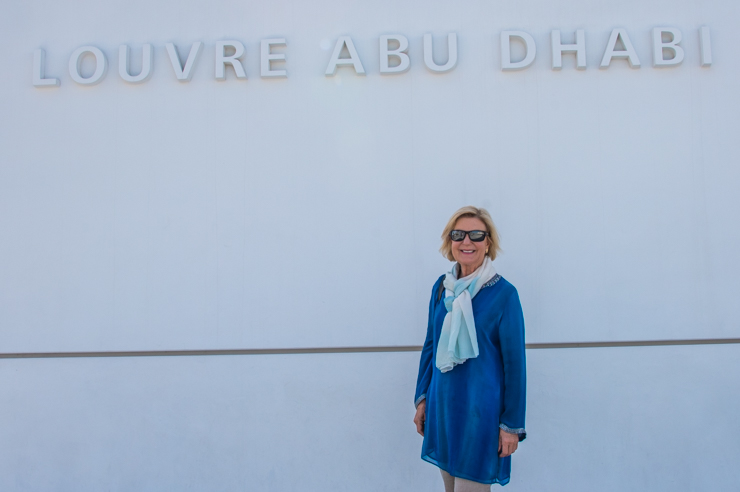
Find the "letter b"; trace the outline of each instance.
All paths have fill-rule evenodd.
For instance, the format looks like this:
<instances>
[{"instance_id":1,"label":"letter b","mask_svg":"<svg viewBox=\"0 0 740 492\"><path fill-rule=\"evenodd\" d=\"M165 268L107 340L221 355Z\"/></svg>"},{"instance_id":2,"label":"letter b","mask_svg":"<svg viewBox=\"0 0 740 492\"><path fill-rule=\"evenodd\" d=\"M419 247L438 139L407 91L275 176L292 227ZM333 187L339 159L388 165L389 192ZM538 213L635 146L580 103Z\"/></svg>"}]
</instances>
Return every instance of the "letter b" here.
<instances>
[{"instance_id":1,"label":"letter b","mask_svg":"<svg viewBox=\"0 0 740 492\"><path fill-rule=\"evenodd\" d=\"M684 49L678 45L682 39L682 34L680 30L676 28L666 27L653 29L653 67L663 67L676 66L682 63L684 56ZM673 52L673 57L670 59L664 59L664 50L669 50ZM663 42L663 33L671 34L671 41Z\"/></svg>"}]
</instances>

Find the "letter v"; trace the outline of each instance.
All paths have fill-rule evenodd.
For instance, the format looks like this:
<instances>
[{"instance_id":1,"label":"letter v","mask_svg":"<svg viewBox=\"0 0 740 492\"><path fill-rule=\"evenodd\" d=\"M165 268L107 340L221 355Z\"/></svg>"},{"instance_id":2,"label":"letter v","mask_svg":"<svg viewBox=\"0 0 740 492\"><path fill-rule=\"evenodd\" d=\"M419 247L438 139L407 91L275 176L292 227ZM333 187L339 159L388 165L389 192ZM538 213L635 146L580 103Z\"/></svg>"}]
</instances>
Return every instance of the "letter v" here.
<instances>
[{"instance_id":1,"label":"letter v","mask_svg":"<svg viewBox=\"0 0 740 492\"><path fill-rule=\"evenodd\" d=\"M166 48L172 65L178 80L182 82L187 82L191 80L192 76L192 71L199 53L202 47L202 42L197 42L193 43L185 64L184 68L182 67L180 58L173 43L166 43Z\"/></svg>"}]
</instances>

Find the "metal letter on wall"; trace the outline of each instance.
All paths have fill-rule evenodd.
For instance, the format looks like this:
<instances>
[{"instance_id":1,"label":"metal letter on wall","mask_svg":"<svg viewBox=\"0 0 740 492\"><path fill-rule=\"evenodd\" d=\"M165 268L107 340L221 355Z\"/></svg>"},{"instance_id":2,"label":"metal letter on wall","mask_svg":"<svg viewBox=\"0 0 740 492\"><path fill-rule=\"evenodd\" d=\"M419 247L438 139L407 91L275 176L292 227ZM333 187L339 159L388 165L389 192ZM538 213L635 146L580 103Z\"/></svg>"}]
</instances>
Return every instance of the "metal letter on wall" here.
<instances>
[{"instance_id":1,"label":"metal letter on wall","mask_svg":"<svg viewBox=\"0 0 740 492\"><path fill-rule=\"evenodd\" d=\"M326 77L335 75L337 67L340 65L352 65L357 75L365 75L365 71L358 54L352 41L349 36L341 36L338 39L328 65L325 72ZM340 58L341 52L345 46L349 54L349 58Z\"/></svg>"},{"instance_id":2,"label":"metal letter on wall","mask_svg":"<svg viewBox=\"0 0 740 492\"><path fill-rule=\"evenodd\" d=\"M34 51L33 66L33 85L36 87L56 87L60 85L60 80L57 78L45 78L45 51L42 49L37 49Z\"/></svg>"},{"instance_id":3,"label":"metal letter on wall","mask_svg":"<svg viewBox=\"0 0 740 492\"><path fill-rule=\"evenodd\" d=\"M215 76L216 80L222 81L226 79L225 70L227 64L232 66L238 79L247 79L246 74L239 58L244 54L245 50L244 45L238 41L217 41L215 51ZM235 52L231 55L226 56L225 51L227 46L234 48Z\"/></svg>"},{"instance_id":4,"label":"metal letter on wall","mask_svg":"<svg viewBox=\"0 0 740 492\"><path fill-rule=\"evenodd\" d=\"M712 54L710 33L710 29L706 26L702 26L700 29L700 40L701 62L701 67L708 67L712 65Z\"/></svg>"},{"instance_id":5,"label":"metal letter on wall","mask_svg":"<svg viewBox=\"0 0 740 492\"><path fill-rule=\"evenodd\" d=\"M653 67L667 67L680 65L684 59L684 50L679 44L682 39L682 34L679 29L670 27L664 27L660 28L654 28L652 32L653 44ZM669 59L664 59L664 50L672 51L673 56ZM667 42L663 42L663 33L671 35L671 40Z\"/></svg>"},{"instance_id":6,"label":"metal letter on wall","mask_svg":"<svg viewBox=\"0 0 740 492\"><path fill-rule=\"evenodd\" d=\"M199 53L204 43L198 41L193 43L188 56L184 68L182 65L178 54L176 48L173 43L166 43L166 48L177 79L182 82L188 82L191 80L193 72L192 71Z\"/></svg>"},{"instance_id":7,"label":"metal letter on wall","mask_svg":"<svg viewBox=\"0 0 740 492\"><path fill-rule=\"evenodd\" d=\"M410 59L407 53L409 45L408 39L402 35L383 35L379 37L380 71L381 74L396 74L403 73L409 70L410 66ZM399 65L390 67L390 57L394 57L399 59ZM389 42L392 40L398 42L399 46L393 50L389 49Z\"/></svg>"},{"instance_id":8,"label":"metal letter on wall","mask_svg":"<svg viewBox=\"0 0 740 492\"><path fill-rule=\"evenodd\" d=\"M522 70L530 66L535 59L536 53L536 45L532 36L524 31L502 31L500 36L501 44L501 66L503 71L511 71ZM511 38L518 38L524 43L525 49L525 55L524 59L518 62L512 62L511 57Z\"/></svg>"},{"instance_id":9,"label":"metal letter on wall","mask_svg":"<svg viewBox=\"0 0 740 492\"><path fill-rule=\"evenodd\" d=\"M107 61L105 56L101 50L93 46L83 46L74 51L71 56L69 62L69 72L72 79L79 84L84 85L94 85L100 82L106 73L107 67ZM80 64L83 58L87 54L91 54L95 57L96 63L96 67L94 73L89 77L83 77L80 71Z\"/></svg>"},{"instance_id":10,"label":"metal letter on wall","mask_svg":"<svg viewBox=\"0 0 740 492\"><path fill-rule=\"evenodd\" d=\"M285 61L286 55L282 53L271 53L271 46L286 46L286 40L283 38L276 38L274 39L265 39L261 41L260 54L260 76L263 78L276 78L287 77L287 72L285 69L273 70L271 66L271 61Z\"/></svg>"},{"instance_id":11,"label":"metal letter on wall","mask_svg":"<svg viewBox=\"0 0 740 492\"><path fill-rule=\"evenodd\" d=\"M625 29L617 28L619 29L613 29L600 65L600 68L605 69L609 67L612 59L615 58L626 58L631 68L640 68L640 62L636 52ZM615 50L618 40L621 40L624 46L625 50Z\"/></svg>"},{"instance_id":12,"label":"metal letter on wall","mask_svg":"<svg viewBox=\"0 0 740 492\"><path fill-rule=\"evenodd\" d=\"M129 72L129 49L128 45L121 45L119 48L119 74L123 80L129 83L140 83L144 82L150 78L152 74L152 65L153 49L150 44L144 44L142 50L142 69L138 75L132 76Z\"/></svg>"},{"instance_id":13,"label":"metal letter on wall","mask_svg":"<svg viewBox=\"0 0 740 492\"><path fill-rule=\"evenodd\" d=\"M585 34L584 30L576 30L576 44L562 44L561 39L561 34L559 30L554 30L551 32L552 66L553 71L562 69L562 53L576 53L576 68L582 70L586 69L586 49Z\"/></svg>"},{"instance_id":14,"label":"metal letter on wall","mask_svg":"<svg viewBox=\"0 0 740 492\"><path fill-rule=\"evenodd\" d=\"M442 73L450 71L456 66L458 58L457 47L457 37L456 33L448 33L448 61L443 65L438 65L434 62L433 49L433 41L432 34L428 33L423 36L423 47L424 61L427 68L434 73Z\"/></svg>"}]
</instances>

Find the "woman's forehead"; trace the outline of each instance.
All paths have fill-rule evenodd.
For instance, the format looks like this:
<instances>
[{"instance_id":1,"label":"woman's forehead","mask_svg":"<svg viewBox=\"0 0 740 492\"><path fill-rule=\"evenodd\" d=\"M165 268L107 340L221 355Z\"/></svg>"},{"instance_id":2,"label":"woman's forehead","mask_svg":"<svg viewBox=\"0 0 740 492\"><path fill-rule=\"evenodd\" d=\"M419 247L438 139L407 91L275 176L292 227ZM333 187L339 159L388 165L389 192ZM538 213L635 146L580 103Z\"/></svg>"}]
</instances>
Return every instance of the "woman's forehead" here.
<instances>
[{"instance_id":1,"label":"woman's forehead","mask_svg":"<svg viewBox=\"0 0 740 492\"><path fill-rule=\"evenodd\" d=\"M478 229L482 230L486 230L484 222L480 219L476 217L461 217L456 221L455 226L456 229L461 228L461 229L470 230Z\"/></svg>"}]
</instances>

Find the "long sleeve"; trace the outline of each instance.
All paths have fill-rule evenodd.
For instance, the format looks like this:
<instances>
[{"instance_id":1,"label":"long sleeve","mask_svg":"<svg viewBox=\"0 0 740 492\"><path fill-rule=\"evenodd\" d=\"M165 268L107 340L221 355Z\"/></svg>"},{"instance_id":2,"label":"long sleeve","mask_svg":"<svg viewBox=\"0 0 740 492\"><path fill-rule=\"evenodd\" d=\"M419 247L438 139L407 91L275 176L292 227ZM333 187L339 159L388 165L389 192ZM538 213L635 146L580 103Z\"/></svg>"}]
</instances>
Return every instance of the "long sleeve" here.
<instances>
[{"instance_id":1,"label":"long sleeve","mask_svg":"<svg viewBox=\"0 0 740 492\"><path fill-rule=\"evenodd\" d=\"M427 391L431 381L432 374L434 367L433 359L434 327L434 309L436 305L436 293L439 287L440 278L434 285L431 296L429 306L428 324L426 337L421 354L414 401L415 406L425 399Z\"/></svg>"},{"instance_id":2,"label":"long sleeve","mask_svg":"<svg viewBox=\"0 0 740 492\"><path fill-rule=\"evenodd\" d=\"M526 438L525 423L526 397L526 369L524 319L518 294L515 290L506 302L499 329L499 337L504 369L504 382L503 411L500 417L500 427L507 432L518 433L520 441Z\"/></svg>"}]
</instances>

